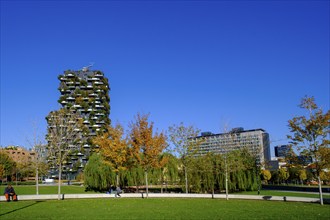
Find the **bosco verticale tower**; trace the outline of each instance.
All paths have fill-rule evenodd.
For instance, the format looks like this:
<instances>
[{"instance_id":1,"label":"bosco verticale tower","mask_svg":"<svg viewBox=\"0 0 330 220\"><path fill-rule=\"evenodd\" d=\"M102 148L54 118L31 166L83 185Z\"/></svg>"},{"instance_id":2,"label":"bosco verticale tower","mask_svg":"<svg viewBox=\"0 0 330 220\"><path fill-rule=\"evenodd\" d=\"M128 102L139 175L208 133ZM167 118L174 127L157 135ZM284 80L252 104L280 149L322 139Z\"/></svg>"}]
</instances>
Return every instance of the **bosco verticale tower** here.
<instances>
[{"instance_id":1,"label":"bosco verticale tower","mask_svg":"<svg viewBox=\"0 0 330 220\"><path fill-rule=\"evenodd\" d=\"M71 149L63 168L63 174L70 172L74 175L82 171L93 149L97 147L93 145L92 138L105 131L110 122L109 116L110 112L110 102L109 91L110 89L108 80L104 75L104 73L98 70L91 70L87 67L85 67L81 70L75 71L70 70L64 71L64 73L58 76L60 83L59 90L61 94L58 102L61 104L62 108L78 115L82 121L84 129L81 132L81 140L74 143L70 143ZM51 129L52 113L50 115L46 118L48 122L48 129ZM52 170L51 173L55 174L57 170Z\"/></svg>"}]
</instances>

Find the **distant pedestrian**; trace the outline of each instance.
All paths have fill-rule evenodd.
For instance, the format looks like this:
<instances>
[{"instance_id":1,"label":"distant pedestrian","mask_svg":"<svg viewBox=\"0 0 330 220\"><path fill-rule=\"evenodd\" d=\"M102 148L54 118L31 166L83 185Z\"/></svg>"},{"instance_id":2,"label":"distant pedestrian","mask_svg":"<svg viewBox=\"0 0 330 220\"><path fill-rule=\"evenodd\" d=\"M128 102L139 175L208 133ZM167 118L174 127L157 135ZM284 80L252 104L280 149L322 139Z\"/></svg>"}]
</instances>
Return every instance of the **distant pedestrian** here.
<instances>
[{"instance_id":1,"label":"distant pedestrian","mask_svg":"<svg viewBox=\"0 0 330 220\"><path fill-rule=\"evenodd\" d=\"M106 193L111 194L115 191L115 188L116 190L115 186L111 185L110 186L109 191Z\"/></svg>"},{"instance_id":2,"label":"distant pedestrian","mask_svg":"<svg viewBox=\"0 0 330 220\"><path fill-rule=\"evenodd\" d=\"M8 202L10 201L10 197L11 197L13 201L17 201L17 196L14 189L11 185L12 184L8 184L8 185L5 189L4 194L7 201Z\"/></svg>"},{"instance_id":3,"label":"distant pedestrian","mask_svg":"<svg viewBox=\"0 0 330 220\"><path fill-rule=\"evenodd\" d=\"M122 192L121 188L118 186L116 188L116 192L115 197L118 197L116 196L121 197L120 195Z\"/></svg>"}]
</instances>

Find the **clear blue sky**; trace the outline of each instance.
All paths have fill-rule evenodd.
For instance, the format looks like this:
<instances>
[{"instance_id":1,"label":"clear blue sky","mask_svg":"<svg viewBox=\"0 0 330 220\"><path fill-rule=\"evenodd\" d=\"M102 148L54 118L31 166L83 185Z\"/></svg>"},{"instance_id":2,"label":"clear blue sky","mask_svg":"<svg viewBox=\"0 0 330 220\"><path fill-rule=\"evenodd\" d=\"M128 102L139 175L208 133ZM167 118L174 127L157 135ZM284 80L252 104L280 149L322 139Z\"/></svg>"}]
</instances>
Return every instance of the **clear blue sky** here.
<instances>
[{"instance_id":1,"label":"clear blue sky","mask_svg":"<svg viewBox=\"0 0 330 220\"><path fill-rule=\"evenodd\" d=\"M78 70L92 62L96 63L93 68L102 70L109 79L111 88L111 110L110 117L113 123L120 122L125 125L132 121L137 112L150 113L150 117L159 131L167 130L168 126L182 122L213 133L221 133L226 123L230 128L243 127L247 129L264 128L270 135L271 140L285 139L288 132L287 121L293 117L303 113L297 106L304 95L315 96L316 102L326 110L329 110L329 1L112 1L1 1L1 146L18 145L29 148L28 140L33 138L33 123L37 124L39 133L46 134L46 124L45 117L50 111L60 109L57 101L60 95L58 89L59 83L57 76L67 69ZM287 142L283 141L272 142L271 146Z\"/></svg>"}]
</instances>

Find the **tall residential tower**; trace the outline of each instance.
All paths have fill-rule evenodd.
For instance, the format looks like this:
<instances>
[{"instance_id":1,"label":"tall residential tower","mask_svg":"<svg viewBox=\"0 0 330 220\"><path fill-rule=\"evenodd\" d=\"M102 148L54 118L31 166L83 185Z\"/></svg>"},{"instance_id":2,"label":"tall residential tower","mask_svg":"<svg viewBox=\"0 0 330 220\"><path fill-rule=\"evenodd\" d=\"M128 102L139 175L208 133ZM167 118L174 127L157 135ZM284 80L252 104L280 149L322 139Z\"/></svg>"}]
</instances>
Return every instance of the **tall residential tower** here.
<instances>
[{"instance_id":1,"label":"tall residential tower","mask_svg":"<svg viewBox=\"0 0 330 220\"><path fill-rule=\"evenodd\" d=\"M81 70L76 71L68 70L63 73L64 74L58 76L60 83L59 90L61 94L58 101L61 105L63 109L66 109L73 113L78 115L82 121L84 129L80 133L81 140L74 143L68 143L70 146L70 153L68 158L65 162L63 171L69 171L75 173L81 171L88 160L90 154L95 147L92 142L92 138L98 134L104 132L110 123L109 115L110 113L110 108L109 101L110 103L109 91L110 89L108 80L101 71L95 70L91 70L87 67L85 67ZM52 126L52 112L47 116L48 128L48 134ZM55 169L52 173L56 173Z\"/></svg>"}]
</instances>

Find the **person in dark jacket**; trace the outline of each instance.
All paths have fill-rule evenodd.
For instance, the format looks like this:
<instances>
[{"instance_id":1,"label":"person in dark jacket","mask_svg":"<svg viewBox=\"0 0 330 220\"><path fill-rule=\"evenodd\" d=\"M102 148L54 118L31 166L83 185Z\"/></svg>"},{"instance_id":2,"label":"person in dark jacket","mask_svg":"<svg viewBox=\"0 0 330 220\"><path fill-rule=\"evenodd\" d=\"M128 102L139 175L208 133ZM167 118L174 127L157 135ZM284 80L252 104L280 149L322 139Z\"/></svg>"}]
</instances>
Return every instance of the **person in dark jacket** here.
<instances>
[{"instance_id":1,"label":"person in dark jacket","mask_svg":"<svg viewBox=\"0 0 330 220\"><path fill-rule=\"evenodd\" d=\"M5 197L8 203L10 201L10 197L11 197L13 201L17 201L17 196L13 187L9 184L8 185L5 189L5 192L4 190Z\"/></svg>"}]
</instances>

